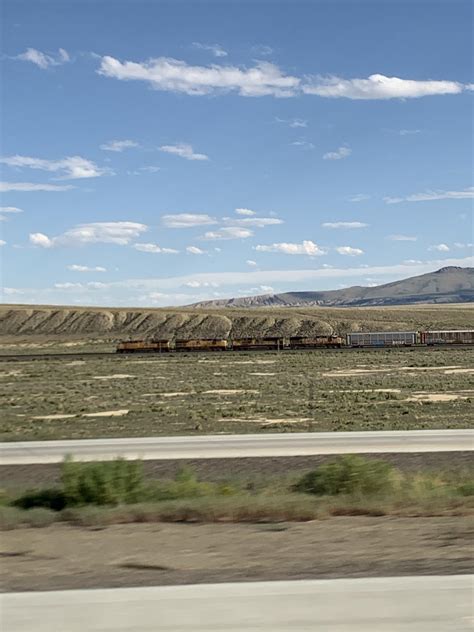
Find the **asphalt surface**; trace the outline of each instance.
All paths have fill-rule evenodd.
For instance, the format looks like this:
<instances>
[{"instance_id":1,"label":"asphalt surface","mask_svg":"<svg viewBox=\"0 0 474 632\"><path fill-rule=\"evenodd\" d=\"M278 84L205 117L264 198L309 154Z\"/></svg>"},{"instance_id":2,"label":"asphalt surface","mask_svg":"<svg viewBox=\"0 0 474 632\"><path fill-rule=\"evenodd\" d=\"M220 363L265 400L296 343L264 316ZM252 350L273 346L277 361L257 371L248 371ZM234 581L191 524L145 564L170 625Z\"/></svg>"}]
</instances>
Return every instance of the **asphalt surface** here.
<instances>
[{"instance_id":1,"label":"asphalt surface","mask_svg":"<svg viewBox=\"0 0 474 632\"><path fill-rule=\"evenodd\" d=\"M472 600L473 575L438 576L242 583L47 592L29 593L8 593L1 596L1 628L6 632L154 632L158 631L209 632L280 632L287 631L312 632L319 630L334 632L450 632L472 630L473 617Z\"/></svg>"},{"instance_id":2,"label":"asphalt surface","mask_svg":"<svg viewBox=\"0 0 474 632\"><path fill-rule=\"evenodd\" d=\"M147 460L294 456L354 453L368 454L389 453L471 451L474 447L474 430L460 430L382 431L359 432L258 434L254 435L220 435L78 440L0 443L0 464L5 465L61 462L67 454L75 459L84 461L113 459L118 457Z\"/></svg>"}]
</instances>

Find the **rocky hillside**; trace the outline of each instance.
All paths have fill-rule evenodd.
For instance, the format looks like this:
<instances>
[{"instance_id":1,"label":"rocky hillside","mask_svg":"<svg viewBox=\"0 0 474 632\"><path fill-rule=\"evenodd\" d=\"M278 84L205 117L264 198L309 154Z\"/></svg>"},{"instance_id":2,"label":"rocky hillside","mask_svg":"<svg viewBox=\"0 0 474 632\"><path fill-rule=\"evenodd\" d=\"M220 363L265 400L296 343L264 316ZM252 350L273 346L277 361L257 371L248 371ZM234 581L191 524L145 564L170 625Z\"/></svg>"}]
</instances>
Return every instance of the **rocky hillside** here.
<instances>
[{"instance_id":1,"label":"rocky hillside","mask_svg":"<svg viewBox=\"0 0 474 632\"><path fill-rule=\"evenodd\" d=\"M461 303L474 302L474 268L446 267L434 272L374 287L355 286L339 290L315 292L309 291L247 297L202 302L197 304L198 308L221 307L254 307L269 306L282 307L289 306L293 307L306 306L383 306L417 304L448 303Z\"/></svg>"},{"instance_id":2,"label":"rocky hillside","mask_svg":"<svg viewBox=\"0 0 474 632\"><path fill-rule=\"evenodd\" d=\"M464 328L473 326L474 316L474 306L418 306L407 308L296 308L220 309L140 309L5 305L0 307L0 342L4 344L24 342L29 344L33 343L52 342L94 341L112 342L120 339L152 337L160 338L227 337L277 335L302 335L339 333L343 334L350 331L415 330L425 328Z\"/></svg>"}]
</instances>

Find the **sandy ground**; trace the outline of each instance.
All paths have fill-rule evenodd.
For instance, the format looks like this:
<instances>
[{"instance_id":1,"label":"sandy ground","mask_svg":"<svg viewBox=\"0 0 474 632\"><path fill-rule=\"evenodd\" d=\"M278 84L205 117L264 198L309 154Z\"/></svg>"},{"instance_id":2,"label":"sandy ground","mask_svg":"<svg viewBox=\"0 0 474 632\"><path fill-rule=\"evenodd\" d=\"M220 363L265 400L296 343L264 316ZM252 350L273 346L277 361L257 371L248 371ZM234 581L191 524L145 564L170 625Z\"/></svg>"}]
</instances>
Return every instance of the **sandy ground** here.
<instances>
[{"instance_id":1,"label":"sandy ground","mask_svg":"<svg viewBox=\"0 0 474 632\"><path fill-rule=\"evenodd\" d=\"M338 517L309 523L188 525L176 524L147 524L117 525L102 529L84 529L61 524L41 529L19 529L3 533L0 546L2 565L1 585L3 591L17 591L238 581L430 574L472 573L473 552L472 548L473 522L466 518L439 517L433 518L396 518Z\"/></svg>"}]
</instances>

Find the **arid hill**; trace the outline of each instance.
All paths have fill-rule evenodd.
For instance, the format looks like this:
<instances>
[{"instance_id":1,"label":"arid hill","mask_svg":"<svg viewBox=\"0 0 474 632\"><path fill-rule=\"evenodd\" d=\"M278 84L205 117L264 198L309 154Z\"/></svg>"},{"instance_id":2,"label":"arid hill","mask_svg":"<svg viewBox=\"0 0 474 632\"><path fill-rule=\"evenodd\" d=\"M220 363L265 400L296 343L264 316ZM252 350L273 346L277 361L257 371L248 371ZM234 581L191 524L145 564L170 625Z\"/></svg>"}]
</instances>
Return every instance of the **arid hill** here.
<instances>
[{"instance_id":1,"label":"arid hill","mask_svg":"<svg viewBox=\"0 0 474 632\"><path fill-rule=\"evenodd\" d=\"M168 309L143 309L6 305L0 306L0 342L5 343L12 342L73 341L114 341L120 339L152 337L158 338L225 337L276 335L302 335L338 333L342 334L351 331L402 330L416 330L426 328L461 328L472 327L474 323L474 304L469 305L427 306L380 308L327 308L323 307L301 308L214 309L209 310L186 308Z\"/></svg>"},{"instance_id":2,"label":"arid hill","mask_svg":"<svg viewBox=\"0 0 474 632\"><path fill-rule=\"evenodd\" d=\"M294 292L208 301L197 303L195 307L256 307L269 306L282 307L289 306L293 307L300 306L381 306L440 303L457 303L474 302L474 268L465 268L450 266L434 272L374 287L355 286L339 290L314 292L310 291Z\"/></svg>"}]
</instances>

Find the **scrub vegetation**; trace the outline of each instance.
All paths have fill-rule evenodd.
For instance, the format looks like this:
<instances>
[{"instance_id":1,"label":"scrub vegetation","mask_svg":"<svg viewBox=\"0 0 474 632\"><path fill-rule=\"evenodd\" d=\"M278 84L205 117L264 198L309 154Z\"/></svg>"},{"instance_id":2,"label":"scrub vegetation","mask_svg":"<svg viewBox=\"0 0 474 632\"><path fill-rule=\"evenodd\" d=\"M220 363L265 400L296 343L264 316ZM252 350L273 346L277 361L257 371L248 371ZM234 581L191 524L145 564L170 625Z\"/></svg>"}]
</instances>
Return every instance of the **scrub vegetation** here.
<instances>
[{"instance_id":1,"label":"scrub vegetation","mask_svg":"<svg viewBox=\"0 0 474 632\"><path fill-rule=\"evenodd\" d=\"M0 394L2 405L0 440L37 440L226 433L415 429L472 427L474 420L472 350L459 348L409 348L381 350L332 350L265 352L172 354L48 359L44 357L19 361L0 361Z\"/></svg>"},{"instance_id":2,"label":"scrub vegetation","mask_svg":"<svg viewBox=\"0 0 474 632\"><path fill-rule=\"evenodd\" d=\"M265 522L305 521L345 515L388 516L415 516L471 515L474 509L474 485L468 471L463 470L403 472L381 460L345 455L301 475L281 478L232 479L215 483L200 481L191 469L183 469L171 480L151 480L144 477L140 462L120 460L99 463L74 463L67 459L63 465L61 483L54 487L4 494L0 511L0 527L6 530L24 526L42 527L62 520L80 526L97 526L118 523L145 522Z\"/></svg>"}]
</instances>

